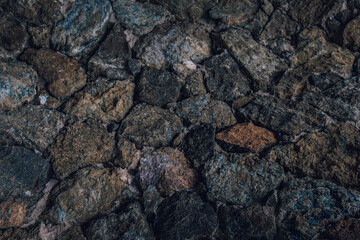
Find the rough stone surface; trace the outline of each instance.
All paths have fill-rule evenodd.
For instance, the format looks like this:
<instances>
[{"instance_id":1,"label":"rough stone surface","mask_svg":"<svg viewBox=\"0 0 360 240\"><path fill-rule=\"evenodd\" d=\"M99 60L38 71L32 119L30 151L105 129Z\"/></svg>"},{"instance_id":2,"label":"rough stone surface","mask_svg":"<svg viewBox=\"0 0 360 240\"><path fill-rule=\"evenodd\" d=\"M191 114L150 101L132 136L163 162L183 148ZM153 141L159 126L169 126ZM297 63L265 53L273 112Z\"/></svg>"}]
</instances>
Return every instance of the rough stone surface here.
<instances>
[{"instance_id":1,"label":"rough stone surface","mask_svg":"<svg viewBox=\"0 0 360 240\"><path fill-rule=\"evenodd\" d=\"M343 37L343 45L353 51L359 51L360 49L360 39L359 37L360 31L359 27L360 23L360 16L357 17L352 20L352 21L347 24L344 30Z\"/></svg>"},{"instance_id":2,"label":"rough stone surface","mask_svg":"<svg viewBox=\"0 0 360 240\"><path fill-rule=\"evenodd\" d=\"M158 107L145 104L140 104L135 106L122 122L119 130L118 135L130 140L135 143L138 148L145 146L153 147L168 146L172 141L177 134L179 134L182 128L182 123L179 117L167 110Z\"/></svg>"},{"instance_id":3,"label":"rough stone surface","mask_svg":"<svg viewBox=\"0 0 360 240\"><path fill-rule=\"evenodd\" d=\"M41 150L45 150L53 141L59 132L66 124L68 117L62 113L55 110L47 109L41 106L27 105L9 113L0 114L0 133L2 141L14 142L20 145L24 145L29 148L33 148Z\"/></svg>"},{"instance_id":4,"label":"rough stone surface","mask_svg":"<svg viewBox=\"0 0 360 240\"><path fill-rule=\"evenodd\" d=\"M223 54L213 57L204 63L207 71L206 86L209 91L211 95L212 99L226 101L233 101L240 97L248 94L251 90L249 81L244 74L242 74L237 63L233 59L229 54L223 52Z\"/></svg>"},{"instance_id":5,"label":"rough stone surface","mask_svg":"<svg viewBox=\"0 0 360 240\"><path fill-rule=\"evenodd\" d=\"M107 168L95 168L91 167L79 170L70 178L62 182L51 192L49 209L42 217L54 224L72 224L77 225L88 221L99 214L111 208L116 200L120 199L122 191L127 181L127 173L120 169L111 170Z\"/></svg>"},{"instance_id":6,"label":"rough stone surface","mask_svg":"<svg viewBox=\"0 0 360 240\"><path fill-rule=\"evenodd\" d=\"M206 88L203 81L203 73L200 71L195 71L195 72L188 76L185 80L185 84L184 89L186 97L190 97L200 95L205 95L206 93Z\"/></svg>"},{"instance_id":7,"label":"rough stone surface","mask_svg":"<svg viewBox=\"0 0 360 240\"><path fill-rule=\"evenodd\" d=\"M87 76L84 70L78 62L61 54L46 50L42 50L28 49L21 55L20 59L26 62L34 67L38 73L40 77L46 81L49 92L56 97L61 98L67 97L83 87L86 83Z\"/></svg>"},{"instance_id":8,"label":"rough stone surface","mask_svg":"<svg viewBox=\"0 0 360 240\"><path fill-rule=\"evenodd\" d=\"M301 176L305 175L330 180L342 186L347 187L359 188L360 184L360 180L358 174L358 170L360 166L360 133L356 128L348 124L343 124L339 125L331 125L322 132L313 133L300 140L296 144L276 147L271 151L270 156L274 161L277 161L293 173Z\"/></svg>"},{"instance_id":9,"label":"rough stone surface","mask_svg":"<svg viewBox=\"0 0 360 240\"><path fill-rule=\"evenodd\" d=\"M120 212L116 214L111 214L103 218L98 219L90 223L90 226L85 230L85 234L89 240L96 239L105 239L109 240L126 239L132 240L143 239L155 239L153 235L152 231L147 222L145 216L142 211L141 206L139 203L136 202L129 205L124 209Z\"/></svg>"},{"instance_id":10,"label":"rough stone surface","mask_svg":"<svg viewBox=\"0 0 360 240\"><path fill-rule=\"evenodd\" d=\"M355 219L350 219L346 220L341 220L337 222L327 229L325 235L328 239L332 240L339 239L345 239L354 240L358 239L359 235L358 234L360 231L360 221Z\"/></svg>"},{"instance_id":11,"label":"rough stone surface","mask_svg":"<svg viewBox=\"0 0 360 240\"><path fill-rule=\"evenodd\" d=\"M212 156L214 152L215 144L215 129L211 125L207 124L202 124L191 131L185 136L183 145L182 146L183 151L186 157L192 162L193 166L197 168L205 164Z\"/></svg>"},{"instance_id":12,"label":"rough stone surface","mask_svg":"<svg viewBox=\"0 0 360 240\"><path fill-rule=\"evenodd\" d=\"M254 40L251 36L249 32L239 29L232 28L220 34L225 45L229 50L231 54L235 57L237 61L249 74L257 83L256 88L262 90L266 90L272 80L288 68L286 63Z\"/></svg>"},{"instance_id":13,"label":"rough stone surface","mask_svg":"<svg viewBox=\"0 0 360 240\"><path fill-rule=\"evenodd\" d=\"M95 118L105 122L113 121L120 122L126 115L133 105L133 99L135 84L129 80L109 82L101 78L87 87L83 90L75 94L73 98L66 103L64 108L65 112L78 116L80 118Z\"/></svg>"},{"instance_id":14,"label":"rough stone surface","mask_svg":"<svg viewBox=\"0 0 360 240\"><path fill-rule=\"evenodd\" d=\"M197 63L211 56L211 41L206 29L205 29L199 25L193 24L174 25L170 24L165 24L146 36L135 48L136 56L148 66L160 69L179 63L183 63L188 61Z\"/></svg>"},{"instance_id":15,"label":"rough stone surface","mask_svg":"<svg viewBox=\"0 0 360 240\"><path fill-rule=\"evenodd\" d=\"M304 239L313 237L317 233L324 231L327 225L335 222L349 215L356 214L359 210L360 206L359 201L360 197L360 193L356 191L352 191L338 186L333 183L322 180L315 180L309 177L301 179L291 178L285 188L280 192L280 202L278 218L279 234L279 239Z\"/></svg>"},{"instance_id":16,"label":"rough stone surface","mask_svg":"<svg viewBox=\"0 0 360 240\"><path fill-rule=\"evenodd\" d=\"M115 165L124 169L132 168L136 168L138 161L139 163L141 153L140 151L136 149L135 144L123 138L120 138L118 142L115 151L115 156L114 163Z\"/></svg>"},{"instance_id":17,"label":"rough stone surface","mask_svg":"<svg viewBox=\"0 0 360 240\"><path fill-rule=\"evenodd\" d=\"M94 164L109 161L113 153L115 143L105 128L100 123L90 119L89 119L84 122L78 122L66 128L66 130L57 137L54 142L49 148L50 153L52 157L52 165L57 177L63 180L71 173L79 169L79 168Z\"/></svg>"},{"instance_id":18,"label":"rough stone surface","mask_svg":"<svg viewBox=\"0 0 360 240\"><path fill-rule=\"evenodd\" d=\"M236 206L224 206L219 209L219 227L221 230L220 238L223 239L275 239L277 227L276 222L275 209L272 207L257 205L253 205L253 206L243 209Z\"/></svg>"},{"instance_id":19,"label":"rough stone surface","mask_svg":"<svg viewBox=\"0 0 360 240\"><path fill-rule=\"evenodd\" d=\"M104 76L113 79L119 78L123 73L127 66L127 62L131 57L131 51L127 41L126 40L126 36L123 29L119 23L114 25L114 26L100 46L99 48L89 62L88 65L89 70L95 73L95 74Z\"/></svg>"},{"instance_id":20,"label":"rough stone surface","mask_svg":"<svg viewBox=\"0 0 360 240\"><path fill-rule=\"evenodd\" d=\"M241 207L247 207L263 199L269 193L280 185L284 178L284 172L281 166L275 162L272 162L260 159L254 154L232 154L228 157L223 154L218 154L205 164L204 170L208 192L207 193L209 199L213 201L218 201L238 205Z\"/></svg>"},{"instance_id":21,"label":"rough stone surface","mask_svg":"<svg viewBox=\"0 0 360 240\"><path fill-rule=\"evenodd\" d=\"M40 156L27 149L20 147L0 147L0 228L19 227L26 223L28 223L32 220L32 216L38 214L35 212L40 211L36 207L37 203L43 195L43 192L49 179L51 167L48 160L44 159Z\"/></svg>"},{"instance_id":22,"label":"rough stone surface","mask_svg":"<svg viewBox=\"0 0 360 240\"><path fill-rule=\"evenodd\" d=\"M215 229L217 224L217 217L214 210L210 204L203 202L199 195L195 193L183 192L179 192L164 200L160 205L157 211L157 221L155 224L155 232L159 239L170 239L168 240L177 239L194 239L209 238Z\"/></svg>"},{"instance_id":23,"label":"rough stone surface","mask_svg":"<svg viewBox=\"0 0 360 240\"><path fill-rule=\"evenodd\" d=\"M293 19L306 25L311 24L316 24L320 23L321 20L323 15L331 9L333 5L336 0L307 0L303 1L289 0L289 14Z\"/></svg>"},{"instance_id":24,"label":"rough stone surface","mask_svg":"<svg viewBox=\"0 0 360 240\"><path fill-rule=\"evenodd\" d=\"M141 73L139 82L137 85L137 89L139 96L139 100L146 103L159 106L163 106L169 103L174 102L179 98L180 94L181 85L180 80L177 76L171 73L164 70L160 70L153 68L145 68L145 70Z\"/></svg>"},{"instance_id":25,"label":"rough stone surface","mask_svg":"<svg viewBox=\"0 0 360 240\"><path fill-rule=\"evenodd\" d=\"M150 185L156 186L159 192L166 195L183 190L191 190L195 185L197 180L196 171L190 167L190 163L185 157L183 153L176 149L170 148L161 148L158 150L153 152L150 148L143 151L139 164L139 180L143 189L145 189Z\"/></svg>"},{"instance_id":26,"label":"rough stone surface","mask_svg":"<svg viewBox=\"0 0 360 240\"><path fill-rule=\"evenodd\" d=\"M225 103L221 101L212 101L209 96L205 95L201 95L189 98L175 104L170 104L171 107L175 108L175 113L180 117L185 119L191 123L206 123L214 125L218 128L223 128L235 124L236 120L229 106Z\"/></svg>"},{"instance_id":27,"label":"rough stone surface","mask_svg":"<svg viewBox=\"0 0 360 240\"><path fill-rule=\"evenodd\" d=\"M36 72L30 67L23 63L15 62L10 62L8 63L4 62L0 62L0 111L7 111L17 107L26 102L31 101L34 97L36 93L35 85L38 77Z\"/></svg>"},{"instance_id":28,"label":"rough stone surface","mask_svg":"<svg viewBox=\"0 0 360 240\"><path fill-rule=\"evenodd\" d=\"M276 143L276 138L274 134L270 131L264 128L256 126L251 123L246 124L239 124L232 127L222 132L216 133L216 139L230 144L239 146L241 148L248 149L254 152L258 152L268 145Z\"/></svg>"},{"instance_id":29,"label":"rough stone surface","mask_svg":"<svg viewBox=\"0 0 360 240\"><path fill-rule=\"evenodd\" d=\"M109 0L76 0L73 4L71 11L67 14L66 18L56 24L50 39L51 47L56 50L66 54L77 59L88 58L88 54L92 52L105 33L109 23L111 12L111 4Z\"/></svg>"},{"instance_id":30,"label":"rough stone surface","mask_svg":"<svg viewBox=\"0 0 360 240\"><path fill-rule=\"evenodd\" d=\"M0 230L0 239L3 240L13 239L20 240L42 240L39 234L39 228L37 227L33 228L25 228L27 229L19 228L9 228L2 230Z\"/></svg>"},{"instance_id":31,"label":"rough stone surface","mask_svg":"<svg viewBox=\"0 0 360 240\"><path fill-rule=\"evenodd\" d=\"M139 36L143 35L152 31L155 26L161 24L165 22L169 16L169 12L165 8L147 3L142 3L130 0L111 0L113 8L117 18L122 26L130 30L134 34Z\"/></svg>"}]
</instances>

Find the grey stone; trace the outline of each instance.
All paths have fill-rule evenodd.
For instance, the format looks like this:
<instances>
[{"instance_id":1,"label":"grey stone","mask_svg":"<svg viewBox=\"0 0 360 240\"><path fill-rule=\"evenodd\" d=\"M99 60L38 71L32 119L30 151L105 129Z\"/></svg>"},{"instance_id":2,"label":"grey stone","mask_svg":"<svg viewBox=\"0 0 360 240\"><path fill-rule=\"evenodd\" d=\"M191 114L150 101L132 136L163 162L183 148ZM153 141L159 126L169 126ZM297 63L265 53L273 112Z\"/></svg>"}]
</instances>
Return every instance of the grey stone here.
<instances>
[{"instance_id":1,"label":"grey stone","mask_svg":"<svg viewBox=\"0 0 360 240\"><path fill-rule=\"evenodd\" d=\"M205 95L206 93L206 88L203 81L203 74L201 70L198 70L186 77L185 82L184 89L186 97L190 97L200 95Z\"/></svg>"}]
</instances>

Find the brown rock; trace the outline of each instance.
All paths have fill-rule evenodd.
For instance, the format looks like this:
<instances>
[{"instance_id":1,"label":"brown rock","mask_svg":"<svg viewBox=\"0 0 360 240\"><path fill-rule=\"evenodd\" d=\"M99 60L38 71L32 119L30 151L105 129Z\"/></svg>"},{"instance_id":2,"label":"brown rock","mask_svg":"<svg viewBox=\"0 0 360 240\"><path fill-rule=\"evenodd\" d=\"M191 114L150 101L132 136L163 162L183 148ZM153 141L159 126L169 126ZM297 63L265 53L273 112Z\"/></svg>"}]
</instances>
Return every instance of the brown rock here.
<instances>
[{"instance_id":1,"label":"brown rock","mask_svg":"<svg viewBox=\"0 0 360 240\"><path fill-rule=\"evenodd\" d=\"M190 163L179 150L171 148L163 148L153 152L150 148L144 151L140 160L139 171L140 184L144 190L150 185L156 186L159 192L166 195L183 190L188 190L192 189L197 181L196 175L196 171L190 167Z\"/></svg>"},{"instance_id":2,"label":"brown rock","mask_svg":"<svg viewBox=\"0 0 360 240\"><path fill-rule=\"evenodd\" d=\"M256 126L251 123L247 124L238 124L222 132L216 134L216 139L232 144L240 146L242 148L247 148L254 152L257 152L264 148L267 144L276 143L276 139L274 134L270 131L264 128Z\"/></svg>"},{"instance_id":3,"label":"brown rock","mask_svg":"<svg viewBox=\"0 0 360 240\"><path fill-rule=\"evenodd\" d=\"M360 51L360 16L358 16L348 23L345 28L343 34L343 45L353 51Z\"/></svg>"},{"instance_id":4,"label":"brown rock","mask_svg":"<svg viewBox=\"0 0 360 240\"><path fill-rule=\"evenodd\" d=\"M327 229L326 234L329 239L332 240L344 239L349 240L357 240L359 239L360 227L360 220L350 219L348 220L341 220L335 223L334 225Z\"/></svg>"},{"instance_id":5,"label":"brown rock","mask_svg":"<svg viewBox=\"0 0 360 240\"><path fill-rule=\"evenodd\" d=\"M78 62L59 53L52 52L47 50L42 50L28 49L20 57L21 61L26 61L27 63L32 65L37 71L40 77L42 77L48 84L47 88L55 97L62 98L69 96L84 86L86 83L87 76L84 70Z\"/></svg>"},{"instance_id":6,"label":"brown rock","mask_svg":"<svg viewBox=\"0 0 360 240\"><path fill-rule=\"evenodd\" d=\"M43 217L53 223L58 224L71 224L75 225L86 222L98 215L110 209L116 200L120 199L121 193L127 181L127 173L120 169L94 168L91 167L82 169L75 173L71 178L61 182L51 193L50 198L53 204L48 211Z\"/></svg>"},{"instance_id":7,"label":"brown rock","mask_svg":"<svg viewBox=\"0 0 360 240\"><path fill-rule=\"evenodd\" d=\"M25 219L26 215L26 204L23 202L11 198L4 202L0 205L0 228L15 227L20 227L23 223Z\"/></svg>"},{"instance_id":8,"label":"brown rock","mask_svg":"<svg viewBox=\"0 0 360 240\"><path fill-rule=\"evenodd\" d=\"M58 136L49 148L52 159L52 166L58 178L63 179L67 177L71 173L83 167L97 163L102 163L110 160L113 153L115 142L109 135L105 127L98 122L90 119L84 122L78 122L66 128L66 131Z\"/></svg>"},{"instance_id":9,"label":"brown rock","mask_svg":"<svg viewBox=\"0 0 360 240\"><path fill-rule=\"evenodd\" d=\"M28 228L9 228L2 230L0 230L0 240L25 240L42 240L42 239L39 234L39 226L34 226L36 227Z\"/></svg>"},{"instance_id":10,"label":"brown rock","mask_svg":"<svg viewBox=\"0 0 360 240\"><path fill-rule=\"evenodd\" d=\"M106 79L100 79L93 83L80 92L76 93L73 98L66 103L64 111L82 118L95 118L105 122L114 121L118 122L121 121L133 105L133 97L135 85L134 83L128 80L123 81L107 82Z\"/></svg>"},{"instance_id":11,"label":"brown rock","mask_svg":"<svg viewBox=\"0 0 360 240\"><path fill-rule=\"evenodd\" d=\"M140 158L141 153L138 149L137 151L135 144L123 138L120 138L117 145L116 150L115 158L114 160L114 164L122 168L135 168Z\"/></svg>"}]
</instances>

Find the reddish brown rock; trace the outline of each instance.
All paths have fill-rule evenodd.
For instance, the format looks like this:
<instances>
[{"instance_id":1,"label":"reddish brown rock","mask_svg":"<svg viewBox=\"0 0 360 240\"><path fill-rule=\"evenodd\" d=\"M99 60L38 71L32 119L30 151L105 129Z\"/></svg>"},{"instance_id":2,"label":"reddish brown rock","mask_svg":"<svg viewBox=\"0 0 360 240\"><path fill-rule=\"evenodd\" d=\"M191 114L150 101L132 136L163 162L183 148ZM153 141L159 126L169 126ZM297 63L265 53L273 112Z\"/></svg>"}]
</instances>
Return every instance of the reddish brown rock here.
<instances>
[{"instance_id":1,"label":"reddish brown rock","mask_svg":"<svg viewBox=\"0 0 360 240\"><path fill-rule=\"evenodd\" d=\"M359 239L360 227L360 220L350 219L348 220L341 220L336 223L327 230L326 233L327 237L331 240L345 239L348 240L357 240Z\"/></svg>"},{"instance_id":2,"label":"reddish brown rock","mask_svg":"<svg viewBox=\"0 0 360 240\"><path fill-rule=\"evenodd\" d=\"M267 144L277 143L274 133L264 128L256 126L250 122L246 124L238 124L224 131L217 134L216 137L217 140L220 140L231 144L240 146L242 148L247 148L254 152L257 152L264 148Z\"/></svg>"},{"instance_id":3,"label":"reddish brown rock","mask_svg":"<svg viewBox=\"0 0 360 240\"><path fill-rule=\"evenodd\" d=\"M24 54L20 56L20 59L32 65L37 71L40 77L41 77L46 81L48 90L56 97L61 98L67 97L69 96L84 86L86 83L87 76L84 70L78 62L61 54L46 50L27 49Z\"/></svg>"},{"instance_id":4,"label":"reddish brown rock","mask_svg":"<svg viewBox=\"0 0 360 240\"><path fill-rule=\"evenodd\" d=\"M67 128L65 132L59 135L54 142L49 148L52 158L52 166L58 178L63 179L67 177L71 173L82 167L98 163L109 161L113 153L115 142L109 135L105 127L96 121L88 119L86 122L78 122Z\"/></svg>"}]
</instances>

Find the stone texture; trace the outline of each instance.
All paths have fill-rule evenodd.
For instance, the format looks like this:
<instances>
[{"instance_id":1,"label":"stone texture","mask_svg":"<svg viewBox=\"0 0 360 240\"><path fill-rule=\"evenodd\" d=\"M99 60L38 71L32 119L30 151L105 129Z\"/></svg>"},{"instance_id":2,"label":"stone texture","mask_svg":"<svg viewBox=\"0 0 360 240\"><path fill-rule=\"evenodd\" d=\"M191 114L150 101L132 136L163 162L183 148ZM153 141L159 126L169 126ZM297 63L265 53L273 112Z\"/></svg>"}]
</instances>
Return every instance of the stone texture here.
<instances>
[{"instance_id":1,"label":"stone texture","mask_svg":"<svg viewBox=\"0 0 360 240\"><path fill-rule=\"evenodd\" d=\"M110 136L105 127L98 122L90 119L83 122L77 122L65 129L67 130L58 135L54 142L49 148L52 159L52 165L55 173L58 178L63 179L67 177L70 173L74 172L80 168L83 167L94 164L109 161L113 154L115 142Z\"/></svg>"},{"instance_id":2,"label":"stone texture","mask_svg":"<svg viewBox=\"0 0 360 240\"><path fill-rule=\"evenodd\" d=\"M137 85L137 89L140 101L154 105L160 106L164 106L169 103L174 102L179 98L180 94L181 84L180 79L176 75L164 70L160 70L153 68L145 68L143 72L141 73L139 81Z\"/></svg>"},{"instance_id":3,"label":"stone texture","mask_svg":"<svg viewBox=\"0 0 360 240\"><path fill-rule=\"evenodd\" d=\"M115 157L114 162L115 166L122 167L120 168L126 169L130 168L132 169L136 168L137 165L140 159L141 152L140 151L136 149L135 144L123 138L120 138L117 144L115 151Z\"/></svg>"},{"instance_id":4,"label":"stone texture","mask_svg":"<svg viewBox=\"0 0 360 240\"><path fill-rule=\"evenodd\" d=\"M50 48L50 42L49 40L51 36L51 31L50 27L42 26L28 26L28 29L30 37L29 42L30 40L30 45L35 47L36 48Z\"/></svg>"},{"instance_id":5,"label":"stone texture","mask_svg":"<svg viewBox=\"0 0 360 240\"><path fill-rule=\"evenodd\" d=\"M109 24L111 12L111 4L109 0L76 0L73 4L71 11L67 14L66 18L56 24L50 39L51 47L56 50L66 54L77 59L88 58L88 54L92 52L105 33Z\"/></svg>"},{"instance_id":6,"label":"stone texture","mask_svg":"<svg viewBox=\"0 0 360 240\"><path fill-rule=\"evenodd\" d=\"M347 220L341 220L337 222L327 229L325 234L327 238L331 240L342 239L354 240L358 239L360 230L360 221L355 219L349 219Z\"/></svg>"},{"instance_id":7,"label":"stone texture","mask_svg":"<svg viewBox=\"0 0 360 240\"><path fill-rule=\"evenodd\" d=\"M303 239L312 238L317 233L324 231L328 224L333 223L347 216L359 212L360 204L359 205L360 193L356 191L352 191L338 186L333 183L322 180L315 180L309 177L301 179L290 178L288 184L280 193L280 202L278 218L278 222L279 232L277 237L280 239Z\"/></svg>"},{"instance_id":8,"label":"stone texture","mask_svg":"<svg viewBox=\"0 0 360 240\"><path fill-rule=\"evenodd\" d=\"M36 93L35 85L38 77L36 72L30 67L23 63L15 62L10 62L8 63L4 62L0 62L0 111L7 111L17 107L26 102L30 102L34 97Z\"/></svg>"},{"instance_id":9,"label":"stone texture","mask_svg":"<svg viewBox=\"0 0 360 240\"><path fill-rule=\"evenodd\" d=\"M89 61L88 65L88 69L93 72L97 75L101 75L109 78L114 79L118 78L124 74L123 72L126 70L128 60L131 58L131 51L127 41L126 36L123 29L119 23L116 23L99 47L93 57Z\"/></svg>"},{"instance_id":10,"label":"stone texture","mask_svg":"<svg viewBox=\"0 0 360 240\"><path fill-rule=\"evenodd\" d=\"M53 141L59 132L65 125L68 119L64 114L55 110L47 109L41 106L27 105L16 110L5 114L0 114L0 135L8 141L12 141L20 145L23 145L29 148L33 148L41 150L45 150Z\"/></svg>"},{"instance_id":11,"label":"stone texture","mask_svg":"<svg viewBox=\"0 0 360 240\"><path fill-rule=\"evenodd\" d=\"M236 206L226 206L220 207L219 212L219 227L221 231L220 239L276 239L275 237L277 230L275 211L276 210L272 207L257 205L253 205L253 206L243 209Z\"/></svg>"},{"instance_id":12,"label":"stone texture","mask_svg":"<svg viewBox=\"0 0 360 240\"><path fill-rule=\"evenodd\" d=\"M39 228L37 227L34 227L30 228L25 228L27 229L19 228L9 228L2 230L0 230L0 239L3 240L13 239L20 240L42 240L38 233L39 232Z\"/></svg>"},{"instance_id":13,"label":"stone texture","mask_svg":"<svg viewBox=\"0 0 360 240\"><path fill-rule=\"evenodd\" d=\"M310 134L293 145L288 145L276 147L269 153L270 157L273 161L277 161L293 173L301 176L305 175L329 180L345 187L359 188L360 184L360 180L358 173L360 166L360 133L356 128L348 124L341 124L339 125L332 125L328 127L324 131Z\"/></svg>"},{"instance_id":14,"label":"stone texture","mask_svg":"<svg viewBox=\"0 0 360 240\"><path fill-rule=\"evenodd\" d=\"M199 167L204 165L212 156L214 152L215 144L215 129L211 125L207 124L202 124L191 131L186 135L183 142L182 147L184 154L192 163L195 168L199 168Z\"/></svg>"},{"instance_id":15,"label":"stone texture","mask_svg":"<svg viewBox=\"0 0 360 240\"><path fill-rule=\"evenodd\" d=\"M87 222L99 214L108 210L113 206L115 201L120 199L123 190L128 178L127 173L120 169L96 168L91 167L87 168L84 168L78 171L70 178L61 182L60 184L55 187L50 196L50 203L48 211L41 217L47 220L54 224L68 224L75 225Z\"/></svg>"},{"instance_id":16,"label":"stone texture","mask_svg":"<svg viewBox=\"0 0 360 240\"><path fill-rule=\"evenodd\" d=\"M186 77L185 82L184 89L185 95L186 97L190 97L200 95L205 95L206 93L206 88L203 81L203 73L199 70L198 70Z\"/></svg>"},{"instance_id":17,"label":"stone texture","mask_svg":"<svg viewBox=\"0 0 360 240\"><path fill-rule=\"evenodd\" d=\"M34 67L38 73L40 77L44 79L47 84L47 88L51 94L58 98L62 98L67 97L83 87L86 83L87 76L84 70L78 62L61 54L46 50L42 50L28 49L21 55L20 59L26 62Z\"/></svg>"},{"instance_id":18,"label":"stone texture","mask_svg":"<svg viewBox=\"0 0 360 240\"><path fill-rule=\"evenodd\" d=\"M170 148L161 148L156 151L149 149L143 150L139 165L139 182L143 189L145 189L150 185L155 185L160 193L166 195L183 190L191 190L195 185L197 181L196 171L190 167L190 163L185 157L183 153L176 149Z\"/></svg>"},{"instance_id":19,"label":"stone texture","mask_svg":"<svg viewBox=\"0 0 360 240\"><path fill-rule=\"evenodd\" d=\"M0 228L19 227L26 223L31 222L33 216L38 215L37 203L43 196L43 190L45 190L46 184L49 180L50 172L51 168L49 162L38 155L27 149L20 147L0 147Z\"/></svg>"},{"instance_id":20,"label":"stone texture","mask_svg":"<svg viewBox=\"0 0 360 240\"><path fill-rule=\"evenodd\" d=\"M230 144L238 146L241 148L248 149L253 152L258 152L262 150L266 147L277 142L274 133L264 128L256 126L250 122L246 124L238 124L224 131L220 132L216 134L216 139Z\"/></svg>"},{"instance_id":21,"label":"stone texture","mask_svg":"<svg viewBox=\"0 0 360 240\"><path fill-rule=\"evenodd\" d=\"M125 118L122 122L118 131L118 135L127 139L135 143L138 148L145 146L153 147L168 146L172 141L177 134L179 134L182 128L182 123L179 117L167 110L158 107L145 104L137 104L132 110Z\"/></svg>"},{"instance_id":22,"label":"stone texture","mask_svg":"<svg viewBox=\"0 0 360 240\"><path fill-rule=\"evenodd\" d=\"M170 107L174 108L176 113L179 117L183 118L191 123L206 123L211 124L215 126L220 129L221 128L235 124L236 120L234 116L231 111L230 107L225 103L221 101L212 101L208 95L200 95L198 96L192 97L176 103L177 104L171 104Z\"/></svg>"},{"instance_id":23,"label":"stone texture","mask_svg":"<svg viewBox=\"0 0 360 240\"><path fill-rule=\"evenodd\" d=\"M94 118L106 122L112 121L119 122L124 118L133 105L133 99L135 84L129 80L109 82L101 78L86 87L85 89L75 94L73 98L68 101L65 105L64 111L71 114L75 115L80 118Z\"/></svg>"},{"instance_id":24,"label":"stone texture","mask_svg":"<svg viewBox=\"0 0 360 240\"><path fill-rule=\"evenodd\" d=\"M206 184L208 190L207 195L211 201L218 201L226 203L239 205L241 207L247 207L263 199L269 193L280 185L284 178L284 172L281 166L275 162L272 162L261 159L253 154L232 154L228 157L223 154L217 154L209 161L205 165L204 169Z\"/></svg>"},{"instance_id":25,"label":"stone texture","mask_svg":"<svg viewBox=\"0 0 360 240\"><path fill-rule=\"evenodd\" d=\"M109 240L126 239L132 240L143 239L155 239L153 235L152 231L142 211L140 203L135 202L135 203L130 204L124 209L120 212L116 214L111 214L105 217L96 220L91 222L89 227L85 230L85 234L89 240L96 239L105 239Z\"/></svg>"},{"instance_id":26,"label":"stone texture","mask_svg":"<svg viewBox=\"0 0 360 240\"><path fill-rule=\"evenodd\" d=\"M343 34L343 45L353 51L360 51L360 36L359 38L360 31L359 27L360 23L360 16L358 16L348 23L345 28Z\"/></svg>"},{"instance_id":27,"label":"stone texture","mask_svg":"<svg viewBox=\"0 0 360 240\"><path fill-rule=\"evenodd\" d=\"M240 70L238 65L229 54L223 52L223 54L215 56L208 60L204 62L207 72L206 82L206 86L209 91L211 95L212 99L226 101L226 102L233 101L242 96L249 94L251 90L250 81L246 77Z\"/></svg>"},{"instance_id":28,"label":"stone texture","mask_svg":"<svg viewBox=\"0 0 360 240\"><path fill-rule=\"evenodd\" d=\"M136 56L146 64L147 66L159 69L171 66L175 64L189 62L187 61L198 63L211 56L211 40L205 28L199 25L193 24L181 24L183 25L164 24L149 34L140 42L135 47Z\"/></svg>"},{"instance_id":29,"label":"stone texture","mask_svg":"<svg viewBox=\"0 0 360 240\"><path fill-rule=\"evenodd\" d=\"M152 31L155 26L163 23L167 20L169 16L169 12L164 8L160 6L153 5L146 2L142 3L130 0L111 0L113 8L117 18L122 26L129 30L134 34L138 36L143 35Z\"/></svg>"},{"instance_id":30,"label":"stone texture","mask_svg":"<svg viewBox=\"0 0 360 240\"><path fill-rule=\"evenodd\" d=\"M221 38L224 43L226 47L235 58L242 68L243 67L256 82L256 89L262 90L266 90L269 85L272 81L276 77L283 72L288 68L286 62L276 56L263 46L258 43L251 37L250 33L246 31L239 28L231 28L221 33Z\"/></svg>"},{"instance_id":31,"label":"stone texture","mask_svg":"<svg viewBox=\"0 0 360 240\"><path fill-rule=\"evenodd\" d=\"M56 239L57 240L74 240L72 239L81 240L86 240L85 236L83 234L82 230L80 226L73 226L75 227L71 227L57 236ZM43 235L42 237L44 238Z\"/></svg>"},{"instance_id":32,"label":"stone texture","mask_svg":"<svg viewBox=\"0 0 360 240\"><path fill-rule=\"evenodd\" d=\"M217 225L217 217L215 212L211 205L208 203L203 202L199 195L195 193L183 192L179 192L164 200L160 205L157 211L157 220L155 224L154 230L158 237L158 239L192 239L190 240L199 239L210 238Z\"/></svg>"}]
</instances>

